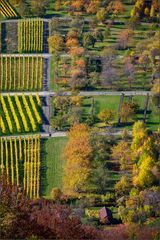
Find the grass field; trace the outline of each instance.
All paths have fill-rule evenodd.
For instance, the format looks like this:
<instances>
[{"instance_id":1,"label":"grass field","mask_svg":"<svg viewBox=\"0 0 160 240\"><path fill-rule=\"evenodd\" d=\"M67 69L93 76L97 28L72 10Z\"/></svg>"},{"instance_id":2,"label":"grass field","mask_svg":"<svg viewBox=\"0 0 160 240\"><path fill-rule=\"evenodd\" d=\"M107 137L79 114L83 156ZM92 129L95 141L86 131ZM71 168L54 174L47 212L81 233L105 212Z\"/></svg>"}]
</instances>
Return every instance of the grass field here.
<instances>
[{"instance_id":1,"label":"grass field","mask_svg":"<svg viewBox=\"0 0 160 240\"><path fill-rule=\"evenodd\" d=\"M59 138L52 138L48 139L43 142L43 154L42 158L43 158L42 168L43 172L42 177L41 191L41 195L46 197L49 198L50 198L51 189L55 187L62 188L62 184L63 164L63 153L65 145L66 145L67 139L66 137L61 137Z\"/></svg>"},{"instance_id":2,"label":"grass field","mask_svg":"<svg viewBox=\"0 0 160 240\"><path fill-rule=\"evenodd\" d=\"M106 108L114 111L114 120L116 124L118 117L118 110L120 98L120 96L96 96L94 97L95 105L95 115L96 115L102 110ZM151 98L149 102L149 107L147 113L147 118L146 122L147 126L153 130L157 130L160 125L160 114L155 109L152 103L152 102ZM138 104L139 108L139 109L134 117L133 121L132 123L139 120L143 120L144 116L144 110L146 98L146 96L134 96L133 99L134 102ZM89 98L84 98L83 103L82 110L83 108L83 119L86 120L88 114L90 113L93 99L92 97L87 97ZM130 129L132 128L132 124L126 124L127 125L122 127L125 128ZM124 101L128 101L126 97Z\"/></svg>"},{"instance_id":3,"label":"grass field","mask_svg":"<svg viewBox=\"0 0 160 240\"><path fill-rule=\"evenodd\" d=\"M95 113L96 115L102 110L106 108L111 109L115 112L115 120L117 119L117 116L116 112L117 113L120 97L118 96L96 96L94 97L95 105ZM85 98L83 102L83 110L84 118L86 118L89 113L91 108L92 100L94 98L90 97L89 98Z\"/></svg>"}]
</instances>

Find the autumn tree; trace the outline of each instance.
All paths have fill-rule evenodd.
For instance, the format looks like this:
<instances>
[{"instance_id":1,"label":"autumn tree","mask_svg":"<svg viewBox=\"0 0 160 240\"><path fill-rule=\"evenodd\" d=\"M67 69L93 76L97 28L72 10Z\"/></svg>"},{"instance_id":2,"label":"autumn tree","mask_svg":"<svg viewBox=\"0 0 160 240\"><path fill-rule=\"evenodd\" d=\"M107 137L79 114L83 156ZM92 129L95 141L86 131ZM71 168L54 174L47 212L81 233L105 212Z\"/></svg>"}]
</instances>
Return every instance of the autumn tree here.
<instances>
[{"instance_id":1,"label":"autumn tree","mask_svg":"<svg viewBox=\"0 0 160 240\"><path fill-rule=\"evenodd\" d=\"M133 105L131 102L125 102L121 105L120 114L121 121L125 123L129 121L130 119L131 121L133 117L135 113L135 111Z\"/></svg>"},{"instance_id":2,"label":"autumn tree","mask_svg":"<svg viewBox=\"0 0 160 240\"><path fill-rule=\"evenodd\" d=\"M64 45L64 41L62 36L58 34L55 34L51 36L48 38L49 49L50 53L56 53L62 50Z\"/></svg>"},{"instance_id":3,"label":"autumn tree","mask_svg":"<svg viewBox=\"0 0 160 240\"><path fill-rule=\"evenodd\" d=\"M101 1L99 0L92 0L91 2L90 0L86 10L88 14L89 13L93 14L97 13L98 10L101 4Z\"/></svg>"},{"instance_id":4,"label":"autumn tree","mask_svg":"<svg viewBox=\"0 0 160 240\"><path fill-rule=\"evenodd\" d=\"M70 48L69 53L70 56L74 58L81 57L85 54L85 49L83 47L77 46L79 47Z\"/></svg>"},{"instance_id":5,"label":"autumn tree","mask_svg":"<svg viewBox=\"0 0 160 240\"><path fill-rule=\"evenodd\" d=\"M80 89L86 86L87 83L86 78L86 73L85 69L82 69L77 65L73 67L71 73L71 77L69 81L69 84L72 89L73 90Z\"/></svg>"},{"instance_id":6,"label":"autumn tree","mask_svg":"<svg viewBox=\"0 0 160 240\"><path fill-rule=\"evenodd\" d=\"M134 186L138 186L142 188L146 188L152 186L156 179L156 178L153 173L152 170L155 165L155 159L151 156L147 154L143 153L140 157L138 162L139 164L134 166L133 171L133 184Z\"/></svg>"},{"instance_id":7,"label":"autumn tree","mask_svg":"<svg viewBox=\"0 0 160 240\"><path fill-rule=\"evenodd\" d=\"M104 22L106 18L106 9L104 8L100 8L102 9L99 9L96 15L98 22L103 23L104 23Z\"/></svg>"},{"instance_id":8,"label":"autumn tree","mask_svg":"<svg viewBox=\"0 0 160 240\"><path fill-rule=\"evenodd\" d=\"M111 122L114 118L114 114L112 110L108 109L105 109L101 111L98 115L98 119L102 121L103 123L104 121L106 125L107 123L107 125L111 123Z\"/></svg>"},{"instance_id":9,"label":"autumn tree","mask_svg":"<svg viewBox=\"0 0 160 240\"><path fill-rule=\"evenodd\" d=\"M131 42L133 35L134 31L133 33L133 30L129 29L126 29L124 30L120 33L118 38L117 41L117 48L120 49L124 50L129 47L129 45Z\"/></svg>"},{"instance_id":10,"label":"autumn tree","mask_svg":"<svg viewBox=\"0 0 160 240\"><path fill-rule=\"evenodd\" d=\"M46 12L46 9L49 5L49 0L43 0L39 1L35 0L30 0L30 5L32 13L37 16L44 16L45 10Z\"/></svg>"},{"instance_id":11,"label":"autumn tree","mask_svg":"<svg viewBox=\"0 0 160 240\"><path fill-rule=\"evenodd\" d=\"M54 7L56 11L59 11L61 8L62 4L62 0L56 0L55 2L55 6Z\"/></svg>"},{"instance_id":12,"label":"autumn tree","mask_svg":"<svg viewBox=\"0 0 160 240\"><path fill-rule=\"evenodd\" d=\"M126 175L125 175L121 177L119 181L115 184L115 190L117 194L117 195L121 196L125 195L129 193L131 187L131 183L128 176Z\"/></svg>"},{"instance_id":13,"label":"autumn tree","mask_svg":"<svg viewBox=\"0 0 160 240\"><path fill-rule=\"evenodd\" d=\"M146 127L145 123L142 121L138 121L133 125L132 134L133 138L131 148L133 152L133 153L135 156L139 156L141 153L141 149L143 145L146 140L147 138L148 140L148 129Z\"/></svg>"},{"instance_id":14,"label":"autumn tree","mask_svg":"<svg viewBox=\"0 0 160 240\"><path fill-rule=\"evenodd\" d=\"M66 46L68 49L73 48L78 46L78 41L77 37L74 36L74 37L69 36L67 37Z\"/></svg>"},{"instance_id":15,"label":"autumn tree","mask_svg":"<svg viewBox=\"0 0 160 240\"><path fill-rule=\"evenodd\" d=\"M71 129L68 134L69 139L67 145L65 149L65 157L64 174L63 183L64 193L76 195L77 194L86 191L88 186L88 180L91 173L91 159L92 149L90 143L90 135L89 130L87 126L83 124L77 124L79 125L74 125Z\"/></svg>"},{"instance_id":16,"label":"autumn tree","mask_svg":"<svg viewBox=\"0 0 160 240\"><path fill-rule=\"evenodd\" d=\"M117 15L123 13L125 11L125 7L123 3L119 0L115 0L113 6L113 14Z\"/></svg>"},{"instance_id":17,"label":"autumn tree","mask_svg":"<svg viewBox=\"0 0 160 240\"><path fill-rule=\"evenodd\" d=\"M135 67L130 58L127 57L125 60L124 69L124 74L126 75L128 82L130 90L132 88L132 84L134 80L135 76Z\"/></svg>"},{"instance_id":18,"label":"autumn tree","mask_svg":"<svg viewBox=\"0 0 160 240\"><path fill-rule=\"evenodd\" d=\"M124 141L120 141L119 143L112 148L112 158L117 161L118 161L120 165L120 169L123 170L127 170L131 168L132 159L131 154L130 144L128 142Z\"/></svg>"},{"instance_id":19,"label":"autumn tree","mask_svg":"<svg viewBox=\"0 0 160 240\"><path fill-rule=\"evenodd\" d=\"M102 239L102 232L97 230L93 227L90 227L82 224L80 219L77 215L73 214L72 210L66 205L55 204L53 200L41 199L31 200L26 197L24 192L16 187L11 185L6 180L0 180L0 184L1 188L0 193L0 239L66 239L66 235L70 239Z\"/></svg>"},{"instance_id":20,"label":"autumn tree","mask_svg":"<svg viewBox=\"0 0 160 240\"><path fill-rule=\"evenodd\" d=\"M113 48L105 47L101 54L102 60L102 65L101 80L101 84L104 86L112 86L113 81L114 82L118 79L118 75L117 71L114 66L113 63L113 62L116 57L116 50Z\"/></svg>"},{"instance_id":21,"label":"autumn tree","mask_svg":"<svg viewBox=\"0 0 160 240\"><path fill-rule=\"evenodd\" d=\"M156 142L153 134L151 135L143 122L138 122L134 124L133 129L133 138L131 148L133 152L133 158L135 162L136 160L133 170L133 184L136 186L143 188L149 187L153 185L156 181L156 177L152 170L154 169L157 164L158 158L158 154L156 146Z\"/></svg>"},{"instance_id":22,"label":"autumn tree","mask_svg":"<svg viewBox=\"0 0 160 240\"><path fill-rule=\"evenodd\" d=\"M112 67L109 67L108 69L108 65L107 63L103 63L103 67L101 75L101 85L105 87L109 86L110 87L112 88L113 84L118 78L118 74L116 68Z\"/></svg>"}]
</instances>

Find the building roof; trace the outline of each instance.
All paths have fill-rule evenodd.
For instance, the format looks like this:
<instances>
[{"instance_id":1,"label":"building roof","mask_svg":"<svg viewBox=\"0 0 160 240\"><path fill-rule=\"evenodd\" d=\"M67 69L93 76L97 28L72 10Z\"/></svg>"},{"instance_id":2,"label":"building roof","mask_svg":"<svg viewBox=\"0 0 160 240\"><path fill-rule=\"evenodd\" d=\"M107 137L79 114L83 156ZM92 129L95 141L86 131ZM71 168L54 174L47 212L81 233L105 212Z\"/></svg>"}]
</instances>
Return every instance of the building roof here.
<instances>
[{"instance_id":1,"label":"building roof","mask_svg":"<svg viewBox=\"0 0 160 240\"><path fill-rule=\"evenodd\" d=\"M99 212L99 216L102 220L103 219L107 217L112 217L112 212L109 208L105 207L103 207Z\"/></svg>"}]
</instances>

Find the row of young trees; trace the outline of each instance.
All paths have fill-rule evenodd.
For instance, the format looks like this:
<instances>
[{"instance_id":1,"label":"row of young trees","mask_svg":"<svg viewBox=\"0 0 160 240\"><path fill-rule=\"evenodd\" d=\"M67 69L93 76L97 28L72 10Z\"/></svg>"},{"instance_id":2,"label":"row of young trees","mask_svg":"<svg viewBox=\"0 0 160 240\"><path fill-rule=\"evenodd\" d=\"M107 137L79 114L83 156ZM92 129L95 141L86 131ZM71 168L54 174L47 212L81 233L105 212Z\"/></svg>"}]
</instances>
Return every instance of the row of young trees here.
<instances>
[{"instance_id":1,"label":"row of young trees","mask_svg":"<svg viewBox=\"0 0 160 240\"><path fill-rule=\"evenodd\" d=\"M33 131L37 131L42 122L41 116L39 112L39 108L41 107L41 103L38 94L35 99L31 94L28 98L23 94L21 99L18 95L13 96L12 98L9 94L7 97L0 96L0 103L1 109L0 113L1 119L2 124L0 125L0 129L3 134L12 133L18 132L17 133Z\"/></svg>"},{"instance_id":2,"label":"row of young trees","mask_svg":"<svg viewBox=\"0 0 160 240\"><path fill-rule=\"evenodd\" d=\"M12 90L16 91L23 90L42 90L43 86L43 66L44 62L43 58L37 55L36 57L32 56L32 57L28 56L26 57L25 55L17 57L18 56L9 55L3 56L5 55L0 55L0 90L3 91Z\"/></svg>"},{"instance_id":3,"label":"row of young trees","mask_svg":"<svg viewBox=\"0 0 160 240\"><path fill-rule=\"evenodd\" d=\"M159 14L159 10L160 4L158 0L153 0L148 3L144 0L140 0L136 1L134 6L131 12L131 17L134 18L145 18L143 17L154 20L154 18L157 18L158 20Z\"/></svg>"},{"instance_id":4,"label":"row of young trees","mask_svg":"<svg viewBox=\"0 0 160 240\"><path fill-rule=\"evenodd\" d=\"M44 40L43 42L44 27L44 23L42 19L38 18L39 19L31 19L19 20L18 23L18 50L20 53L27 52L43 52L43 46Z\"/></svg>"},{"instance_id":5,"label":"row of young trees","mask_svg":"<svg viewBox=\"0 0 160 240\"><path fill-rule=\"evenodd\" d=\"M114 1L109 1L107 2L98 0L94 1L87 0L89 1L81 0L74 1L72 0L67 0L63 1L59 0L56 0L55 3L54 7L56 11L58 11L60 10L65 6L67 12L68 12L72 15L77 15L86 13L91 14L96 14L98 19L101 21L106 19L105 18L105 17L110 14L116 15L120 13L124 12L125 8L124 4L119 0Z\"/></svg>"},{"instance_id":6,"label":"row of young trees","mask_svg":"<svg viewBox=\"0 0 160 240\"><path fill-rule=\"evenodd\" d=\"M20 137L16 138L12 137L7 138L0 138L0 172L1 176L5 175L7 179L7 181L12 183L12 185L16 184L18 187L22 186L27 195L31 198L39 198L40 184L40 137L41 136L38 135L34 136L27 136L24 138Z\"/></svg>"},{"instance_id":7,"label":"row of young trees","mask_svg":"<svg viewBox=\"0 0 160 240\"><path fill-rule=\"evenodd\" d=\"M156 64L156 54L158 54L158 35L153 28L146 33L146 37L150 36L152 39L142 40L137 43L135 48L133 48L134 40L134 36L137 37L137 33L132 29L130 28L122 30L118 35L113 47L104 47L97 58L91 51L97 41L103 41L106 34L112 34L111 28L107 27L107 32L95 27L88 32L84 32L84 21L79 17L80 27L78 25L78 19L74 21L75 26L68 32L65 37L60 34L56 26L61 26L60 23L56 23L56 21L51 21L50 26L52 34L48 39L50 51L56 55L55 61L57 62L55 66L55 83L63 87L70 87L74 90L89 87L94 88L100 85L105 88L130 89L137 83L137 78L141 78L141 82L139 82L139 87L148 89L149 88L156 70L158 72L158 67ZM68 57L62 58L60 56L63 51L68 52ZM128 49L124 57L118 55L120 50L126 51ZM94 71L91 64L95 58L96 66ZM119 64L119 58L122 59L122 64Z\"/></svg>"}]
</instances>

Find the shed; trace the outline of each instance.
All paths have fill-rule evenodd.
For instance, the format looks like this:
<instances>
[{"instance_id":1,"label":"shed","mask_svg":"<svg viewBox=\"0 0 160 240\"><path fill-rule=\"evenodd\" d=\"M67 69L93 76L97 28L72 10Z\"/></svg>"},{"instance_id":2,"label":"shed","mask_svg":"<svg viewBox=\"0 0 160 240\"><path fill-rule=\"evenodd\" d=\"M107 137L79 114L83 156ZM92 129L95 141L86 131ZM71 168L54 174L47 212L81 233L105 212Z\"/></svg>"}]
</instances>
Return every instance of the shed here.
<instances>
[{"instance_id":1,"label":"shed","mask_svg":"<svg viewBox=\"0 0 160 240\"><path fill-rule=\"evenodd\" d=\"M102 224L111 224L113 219L112 212L109 208L105 207L104 206L101 210L100 208L99 215L99 219Z\"/></svg>"}]
</instances>

